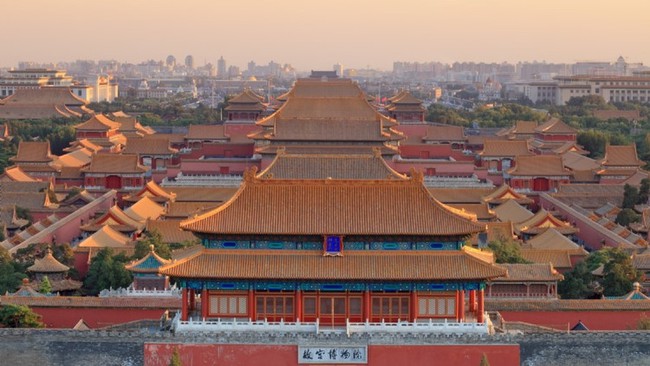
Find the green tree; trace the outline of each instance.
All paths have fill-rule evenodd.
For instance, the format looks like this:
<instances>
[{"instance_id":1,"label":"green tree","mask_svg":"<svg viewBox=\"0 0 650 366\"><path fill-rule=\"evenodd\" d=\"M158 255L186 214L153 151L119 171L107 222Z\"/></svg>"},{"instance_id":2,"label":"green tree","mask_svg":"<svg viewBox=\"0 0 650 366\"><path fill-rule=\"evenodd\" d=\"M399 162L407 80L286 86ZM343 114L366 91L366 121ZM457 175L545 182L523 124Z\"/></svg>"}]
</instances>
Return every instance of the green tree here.
<instances>
[{"instance_id":1,"label":"green tree","mask_svg":"<svg viewBox=\"0 0 650 366\"><path fill-rule=\"evenodd\" d=\"M615 219L616 223L623 226L627 226L631 223L638 222L640 219L640 215L636 213L633 209L627 208L625 208L618 213Z\"/></svg>"},{"instance_id":2,"label":"green tree","mask_svg":"<svg viewBox=\"0 0 650 366\"><path fill-rule=\"evenodd\" d=\"M593 284L594 278L589 267L587 261L576 263L576 266L570 271L564 274L564 279L558 283L558 292L563 299L581 299L586 298L593 294Z\"/></svg>"},{"instance_id":3,"label":"green tree","mask_svg":"<svg viewBox=\"0 0 650 366\"><path fill-rule=\"evenodd\" d=\"M506 240L498 240L492 241L488 243L488 248L494 253L497 263L531 263L523 258L521 254L520 246L516 241L510 240L504 239Z\"/></svg>"},{"instance_id":4,"label":"green tree","mask_svg":"<svg viewBox=\"0 0 650 366\"><path fill-rule=\"evenodd\" d=\"M633 287L633 282L640 282L644 276L640 272L635 269L630 256L619 248L609 248L609 259L604 265L602 285L606 296L621 296L631 291Z\"/></svg>"},{"instance_id":5,"label":"green tree","mask_svg":"<svg viewBox=\"0 0 650 366\"><path fill-rule=\"evenodd\" d=\"M633 209L635 204L636 204L639 199L639 192L637 188L629 185L630 184L625 184L624 187L624 193L622 205L622 208L626 208Z\"/></svg>"},{"instance_id":6,"label":"green tree","mask_svg":"<svg viewBox=\"0 0 650 366\"><path fill-rule=\"evenodd\" d=\"M182 366L182 362L181 361L179 352L178 348L175 348L172 354L172 356L170 360L169 366Z\"/></svg>"},{"instance_id":7,"label":"green tree","mask_svg":"<svg viewBox=\"0 0 650 366\"><path fill-rule=\"evenodd\" d=\"M44 276L40 283L39 292L43 294L50 294L52 291L52 286L50 281L49 280L48 276Z\"/></svg>"},{"instance_id":8,"label":"green tree","mask_svg":"<svg viewBox=\"0 0 650 366\"><path fill-rule=\"evenodd\" d=\"M7 292L15 292L22 283L22 279L26 277L21 268L20 265L14 262L6 249L0 247L0 293L4 294Z\"/></svg>"},{"instance_id":9,"label":"green tree","mask_svg":"<svg viewBox=\"0 0 650 366\"><path fill-rule=\"evenodd\" d=\"M604 132L600 131L590 130L585 131L580 131L577 136L577 142L586 149L589 153L589 157L594 158L599 158L604 156L605 147L608 140L607 136Z\"/></svg>"},{"instance_id":10,"label":"green tree","mask_svg":"<svg viewBox=\"0 0 650 366\"><path fill-rule=\"evenodd\" d=\"M84 281L84 290L90 295L96 295L102 290L112 288L124 288L128 286L132 283L132 274L125 269L125 265L128 261L128 258L122 254L117 255L113 255L113 251L109 248L104 248L98 252L91 262L87 276Z\"/></svg>"},{"instance_id":11,"label":"green tree","mask_svg":"<svg viewBox=\"0 0 650 366\"><path fill-rule=\"evenodd\" d=\"M45 326L41 321L40 316L26 306L9 304L5 304L0 310L0 324L5 327L14 328L42 328Z\"/></svg>"},{"instance_id":12,"label":"green tree","mask_svg":"<svg viewBox=\"0 0 650 366\"><path fill-rule=\"evenodd\" d=\"M153 245L155 252L160 256L166 259L171 259L171 251L170 247L167 243L163 242L162 236L159 231L153 230L148 232L146 237L142 240L138 241L135 246L134 257L138 259L145 257L150 251L150 247Z\"/></svg>"}]
</instances>

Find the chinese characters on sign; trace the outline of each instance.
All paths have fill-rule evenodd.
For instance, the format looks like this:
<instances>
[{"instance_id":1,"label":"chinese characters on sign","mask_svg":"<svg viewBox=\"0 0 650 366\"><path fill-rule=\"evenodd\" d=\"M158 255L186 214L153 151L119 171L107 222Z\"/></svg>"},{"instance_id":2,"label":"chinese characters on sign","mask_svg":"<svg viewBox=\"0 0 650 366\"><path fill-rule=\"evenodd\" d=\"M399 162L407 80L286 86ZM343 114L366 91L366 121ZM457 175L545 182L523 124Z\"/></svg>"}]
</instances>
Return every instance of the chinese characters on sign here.
<instances>
[{"instance_id":1,"label":"chinese characters on sign","mask_svg":"<svg viewBox=\"0 0 650 366\"><path fill-rule=\"evenodd\" d=\"M354 364L367 363L367 347L363 346L357 347L312 347L298 346L298 364L316 364L320 363L335 364Z\"/></svg>"},{"instance_id":2,"label":"chinese characters on sign","mask_svg":"<svg viewBox=\"0 0 650 366\"><path fill-rule=\"evenodd\" d=\"M328 255L340 255L342 251L342 241L340 236L326 236L325 243L325 254Z\"/></svg>"}]
</instances>

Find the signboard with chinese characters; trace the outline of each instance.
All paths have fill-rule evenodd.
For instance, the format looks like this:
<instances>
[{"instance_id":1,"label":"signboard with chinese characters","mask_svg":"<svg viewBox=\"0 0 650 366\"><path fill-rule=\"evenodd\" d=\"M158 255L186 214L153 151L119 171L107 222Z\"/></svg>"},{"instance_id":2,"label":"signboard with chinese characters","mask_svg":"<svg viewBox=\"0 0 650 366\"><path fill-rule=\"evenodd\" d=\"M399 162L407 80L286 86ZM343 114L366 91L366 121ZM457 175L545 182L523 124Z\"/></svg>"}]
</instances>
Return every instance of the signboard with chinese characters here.
<instances>
[{"instance_id":1,"label":"signboard with chinese characters","mask_svg":"<svg viewBox=\"0 0 650 366\"><path fill-rule=\"evenodd\" d=\"M367 346L349 347L351 346L329 346L325 347L299 346L298 349L298 364L368 364L367 353Z\"/></svg>"},{"instance_id":2,"label":"signboard with chinese characters","mask_svg":"<svg viewBox=\"0 0 650 366\"><path fill-rule=\"evenodd\" d=\"M337 236L331 235L325 237L325 242L324 255L332 255L336 256L341 255L343 249L342 236Z\"/></svg>"}]
</instances>

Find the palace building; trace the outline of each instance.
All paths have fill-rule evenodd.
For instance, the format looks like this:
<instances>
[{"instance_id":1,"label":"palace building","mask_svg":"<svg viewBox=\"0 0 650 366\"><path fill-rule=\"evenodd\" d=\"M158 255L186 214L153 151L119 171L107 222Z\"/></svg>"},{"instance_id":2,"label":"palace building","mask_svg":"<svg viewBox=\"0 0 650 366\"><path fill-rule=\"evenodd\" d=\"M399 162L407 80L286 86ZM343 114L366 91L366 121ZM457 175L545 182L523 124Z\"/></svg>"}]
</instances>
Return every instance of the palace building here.
<instances>
[{"instance_id":1,"label":"palace building","mask_svg":"<svg viewBox=\"0 0 650 366\"><path fill-rule=\"evenodd\" d=\"M493 255L464 246L465 241L471 235L485 230L485 225L476 221L476 217L440 203L425 189L422 173L412 172L411 179L335 179L329 178L275 179L252 168L245 173L244 181L237 193L219 208L181 222L181 228L192 232L201 239L203 247L187 256L160 267L160 274L175 278L182 288L182 311L177 323L178 331L189 319L234 319L264 322L272 321L316 323L322 326L345 326L348 322L391 323L404 322L409 324L445 322L485 325L483 301L486 281L506 275L506 269L495 265ZM200 307L196 300L200 293Z\"/></svg>"}]
</instances>

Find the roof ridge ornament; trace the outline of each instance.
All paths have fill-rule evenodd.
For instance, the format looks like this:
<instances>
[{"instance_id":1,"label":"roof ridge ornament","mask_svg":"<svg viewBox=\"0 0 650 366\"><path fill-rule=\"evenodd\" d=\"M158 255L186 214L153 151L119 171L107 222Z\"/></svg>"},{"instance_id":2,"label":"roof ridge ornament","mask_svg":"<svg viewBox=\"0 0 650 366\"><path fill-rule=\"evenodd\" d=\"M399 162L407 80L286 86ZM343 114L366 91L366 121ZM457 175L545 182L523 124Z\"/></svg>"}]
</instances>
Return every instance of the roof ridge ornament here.
<instances>
[{"instance_id":1,"label":"roof ridge ornament","mask_svg":"<svg viewBox=\"0 0 650 366\"><path fill-rule=\"evenodd\" d=\"M253 166L248 169L245 170L243 175L243 179L245 183L251 183L255 181L256 181L257 166Z\"/></svg>"},{"instance_id":2,"label":"roof ridge ornament","mask_svg":"<svg viewBox=\"0 0 650 366\"><path fill-rule=\"evenodd\" d=\"M410 174L412 178L413 183L420 184L424 184L424 172L420 170L418 170L412 167L411 169L410 167Z\"/></svg>"}]
</instances>

